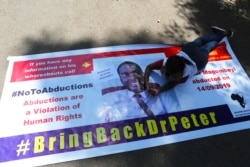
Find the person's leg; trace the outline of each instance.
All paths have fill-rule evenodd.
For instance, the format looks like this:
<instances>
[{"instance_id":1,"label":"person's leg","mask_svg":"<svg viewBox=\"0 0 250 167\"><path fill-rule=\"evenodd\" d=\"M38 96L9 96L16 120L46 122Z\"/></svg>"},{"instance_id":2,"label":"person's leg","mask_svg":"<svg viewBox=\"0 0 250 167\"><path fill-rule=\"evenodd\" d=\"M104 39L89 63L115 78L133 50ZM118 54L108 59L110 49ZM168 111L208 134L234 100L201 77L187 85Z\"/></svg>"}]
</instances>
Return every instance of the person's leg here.
<instances>
[{"instance_id":1,"label":"person's leg","mask_svg":"<svg viewBox=\"0 0 250 167\"><path fill-rule=\"evenodd\" d=\"M197 44L198 47L199 45L200 52L200 56L204 57L205 59L207 58L210 51L215 48L216 45L223 39L224 35L225 34L221 31L217 31L216 33L210 34L203 36L200 37L194 40L193 42Z\"/></svg>"},{"instance_id":2,"label":"person's leg","mask_svg":"<svg viewBox=\"0 0 250 167\"><path fill-rule=\"evenodd\" d=\"M199 37L192 42L194 42L199 46L201 47L206 44L206 43L214 41L213 42L214 44L217 40L217 44L224 36L225 35L221 32L217 32L219 33L215 33L209 34Z\"/></svg>"},{"instance_id":3,"label":"person's leg","mask_svg":"<svg viewBox=\"0 0 250 167\"><path fill-rule=\"evenodd\" d=\"M232 31L224 30L217 27L212 27L214 32L214 33L202 36L196 39L192 42L186 44L182 49L182 51L186 53L196 64L199 72L203 70L205 67L208 61L208 57L209 53L225 36L232 37L233 33Z\"/></svg>"},{"instance_id":4,"label":"person's leg","mask_svg":"<svg viewBox=\"0 0 250 167\"><path fill-rule=\"evenodd\" d=\"M213 34L209 34L204 36L202 36L198 38L193 41L194 42L203 49L207 50L209 52L217 45L219 41L221 41L223 37L227 36L228 37L232 37L234 33L233 32L232 30L226 30L216 26L212 26L211 28L214 33Z\"/></svg>"},{"instance_id":5,"label":"person's leg","mask_svg":"<svg viewBox=\"0 0 250 167\"><path fill-rule=\"evenodd\" d=\"M182 50L183 51L196 63L198 71L202 71L205 67L208 61L208 57L209 53L219 42L224 36L223 33L214 33L212 34L207 34L209 35L202 36L189 43L185 45L184 46Z\"/></svg>"},{"instance_id":6,"label":"person's leg","mask_svg":"<svg viewBox=\"0 0 250 167\"><path fill-rule=\"evenodd\" d=\"M208 54L209 54L210 51L215 48L215 46L220 42L218 41L211 41L209 42L208 42L204 44L199 48L204 51L202 52Z\"/></svg>"},{"instance_id":7,"label":"person's leg","mask_svg":"<svg viewBox=\"0 0 250 167\"><path fill-rule=\"evenodd\" d=\"M198 44L194 42L190 42L183 46L182 51L186 53L196 64L197 68L199 72L205 67L208 61L208 56L209 52L207 50L203 49L202 50L200 46L198 46Z\"/></svg>"}]
</instances>

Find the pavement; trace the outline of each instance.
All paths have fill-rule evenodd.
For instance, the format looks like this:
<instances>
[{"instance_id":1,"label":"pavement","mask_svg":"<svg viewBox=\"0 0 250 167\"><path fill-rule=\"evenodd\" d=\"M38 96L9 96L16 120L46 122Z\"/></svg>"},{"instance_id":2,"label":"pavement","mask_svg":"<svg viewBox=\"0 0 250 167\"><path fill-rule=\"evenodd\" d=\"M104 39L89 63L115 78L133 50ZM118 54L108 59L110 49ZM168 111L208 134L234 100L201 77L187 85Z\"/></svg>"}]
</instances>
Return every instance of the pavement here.
<instances>
[{"instance_id":1,"label":"pavement","mask_svg":"<svg viewBox=\"0 0 250 167\"><path fill-rule=\"evenodd\" d=\"M250 58L249 54L250 28L250 1L246 0L171 0L108 0L104 1L96 0L45 0L41 1L31 0L0 0L0 68L0 96L2 92L8 64L7 57L60 51L126 44L145 43L155 43L182 44L206 33L210 32L210 25L217 25L226 28L233 28L236 32L234 37L230 41L231 46L241 64L250 77ZM140 166L145 167L159 166L181 167L185 166L196 167L209 167L214 166L237 167L235 166L248 167L250 164L250 129L177 143L146 149L105 156L55 164L45 165L42 167L78 167L82 166L99 167L136 167Z\"/></svg>"}]
</instances>

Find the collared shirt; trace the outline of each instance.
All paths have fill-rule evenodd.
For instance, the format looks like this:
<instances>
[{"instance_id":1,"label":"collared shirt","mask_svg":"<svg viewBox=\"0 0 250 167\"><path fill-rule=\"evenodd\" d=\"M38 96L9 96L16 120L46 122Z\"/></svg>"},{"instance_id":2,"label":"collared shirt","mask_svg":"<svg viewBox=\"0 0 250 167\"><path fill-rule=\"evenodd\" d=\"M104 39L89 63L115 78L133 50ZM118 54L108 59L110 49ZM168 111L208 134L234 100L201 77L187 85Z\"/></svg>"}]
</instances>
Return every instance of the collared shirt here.
<instances>
[{"instance_id":1,"label":"collared shirt","mask_svg":"<svg viewBox=\"0 0 250 167\"><path fill-rule=\"evenodd\" d=\"M196 63L184 52L182 51L180 52L176 55L182 57L186 59L191 63L189 64L185 64L185 68L182 76L184 77L188 76L191 77L197 74L198 70L197 69Z\"/></svg>"},{"instance_id":2,"label":"collared shirt","mask_svg":"<svg viewBox=\"0 0 250 167\"><path fill-rule=\"evenodd\" d=\"M186 59L191 63L189 64L185 64L185 66L181 81L183 81L179 83L185 82L188 78L189 78L197 74L198 71L197 68L196 64L185 52L181 51L176 55L182 57ZM153 62L152 68L155 69L161 69L161 67L166 65L167 59L168 58L164 58L159 60L154 63Z\"/></svg>"},{"instance_id":3,"label":"collared shirt","mask_svg":"<svg viewBox=\"0 0 250 167\"><path fill-rule=\"evenodd\" d=\"M105 113L103 116L106 122L107 122L130 119L143 117L147 117L147 115L139 105L137 102L136 98L134 96L135 93L130 91L126 89L122 90L119 90L114 92L108 93L103 96L104 104L103 108L105 109ZM180 111L180 107L179 103L175 94L175 92L168 91L161 94L157 96L153 96L149 95L147 91L143 91L145 92L140 93L144 102L145 102L155 115L167 114L169 112L173 112Z\"/></svg>"}]
</instances>

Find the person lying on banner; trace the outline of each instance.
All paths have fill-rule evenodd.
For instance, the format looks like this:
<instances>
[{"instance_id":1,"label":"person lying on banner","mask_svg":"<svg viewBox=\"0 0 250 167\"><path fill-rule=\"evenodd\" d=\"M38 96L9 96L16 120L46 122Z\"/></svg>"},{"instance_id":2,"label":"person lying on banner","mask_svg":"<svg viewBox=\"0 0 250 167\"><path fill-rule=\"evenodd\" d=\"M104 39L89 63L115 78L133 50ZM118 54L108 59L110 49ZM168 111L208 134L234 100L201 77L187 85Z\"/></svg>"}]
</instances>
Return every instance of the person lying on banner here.
<instances>
[{"instance_id":1,"label":"person lying on banner","mask_svg":"<svg viewBox=\"0 0 250 167\"><path fill-rule=\"evenodd\" d=\"M215 47L224 37L232 37L234 32L230 30L226 30L212 25L211 29L214 33L209 34L199 37L193 41L185 44L180 52L173 56L159 60L148 65L145 70L145 85L152 95L157 95L162 92L170 89L177 85L177 84L186 82L187 79L203 71L205 67L208 62L208 55ZM161 74L169 80L166 84L158 89L151 89L149 82L149 77L152 70L160 70Z\"/></svg>"}]
</instances>

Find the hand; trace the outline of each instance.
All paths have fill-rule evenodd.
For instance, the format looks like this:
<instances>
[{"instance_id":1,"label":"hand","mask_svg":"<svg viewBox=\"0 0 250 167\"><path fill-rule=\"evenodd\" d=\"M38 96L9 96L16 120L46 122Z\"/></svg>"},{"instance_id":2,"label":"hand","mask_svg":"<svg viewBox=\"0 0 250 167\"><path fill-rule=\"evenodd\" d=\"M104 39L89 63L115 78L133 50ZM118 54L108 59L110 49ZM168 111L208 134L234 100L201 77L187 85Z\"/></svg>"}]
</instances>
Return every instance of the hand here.
<instances>
[{"instance_id":1,"label":"hand","mask_svg":"<svg viewBox=\"0 0 250 167\"><path fill-rule=\"evenodd\" d=\"M152 96L156 96L161 92L161 88L159 84L150 84L149 87L148 91L150 95L151 94Z\"/></svg>"}]
</instances>

